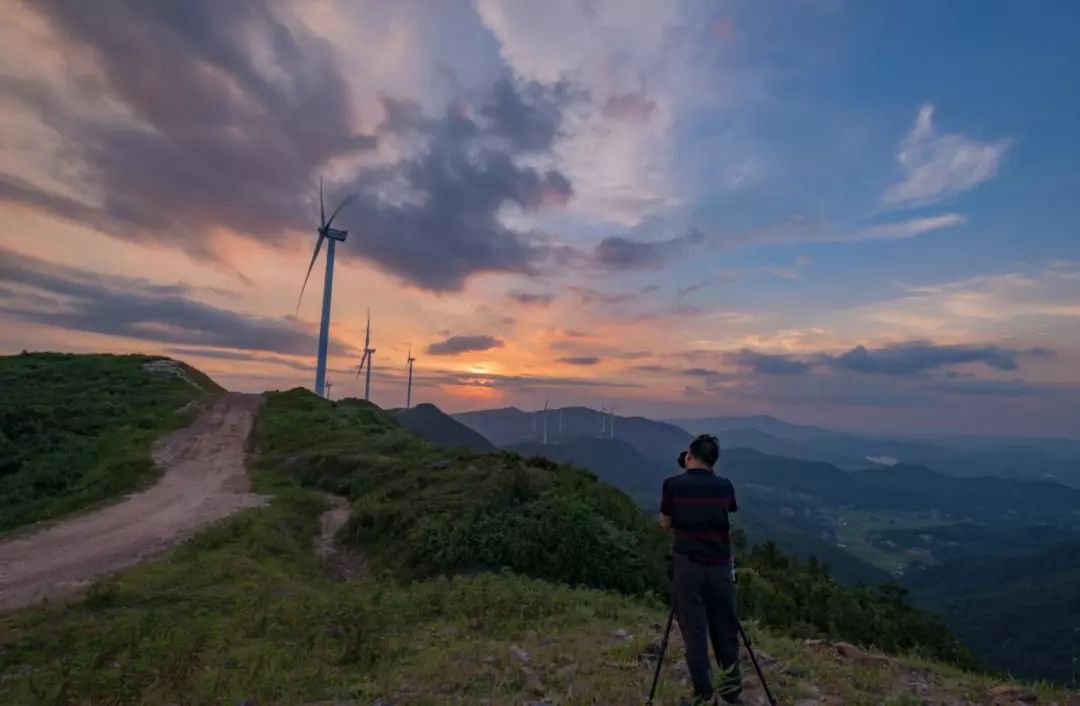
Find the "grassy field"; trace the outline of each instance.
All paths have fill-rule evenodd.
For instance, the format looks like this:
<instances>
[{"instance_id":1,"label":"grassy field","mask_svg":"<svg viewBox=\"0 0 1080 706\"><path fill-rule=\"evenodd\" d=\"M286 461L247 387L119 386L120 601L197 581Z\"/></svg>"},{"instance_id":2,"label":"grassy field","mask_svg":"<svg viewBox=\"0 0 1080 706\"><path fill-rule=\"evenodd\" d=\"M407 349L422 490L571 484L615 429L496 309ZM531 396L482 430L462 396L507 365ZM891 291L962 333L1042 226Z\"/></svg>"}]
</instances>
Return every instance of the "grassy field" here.
<instances>
[{"instance_id":1,"label":"grassy field","mask_svg":"<svg viewBox=\"0 0 1080 706\"><path fill-rule=\"evenodd\" d=\"M505 454L446 453L402 432L382 411L355 400L331 404L302 390L270 395L256 431L255 491L272 495L271 505L242 513L199 534L164 559L97 583L81 602L43 606L0 616L0 704L303 704L330 703L455 704L519 704L548 697L559 704L627 704L640 702L647 691L653 652L667 609L654 589L659 533L627 498L579 471ZM914 703L920 688L937 696L986 696L990 680L928 662L883 658L845 663L830 646L813 647L749 623L781 703L831 694L849 704ZM352 519L339 536L347 550L368 552L369 573L351 583L335 580L313 550L328 489L351 498ZM765 569L748 569L746 588L766 613L800 615L799 567L773 557L791 583L772 579ZM669 657L657 704L672 704L687 691L678 640ZM844 593L835 596L865 603L875 614L885 607L870 593ZM572 527L550 515L587 511ZM527 522L508 519L498 506L509 504ZM1043 703L1063 699L1062 693L1042 688ZM842 602L822 593L819 609ZM595 567L583 566L594 553L600 558ZM814 587L835 586L825 576Z\"/></svg>"},{"instance_id":2,"label":"grassy field","mask_svg":"<svg viewBox=\"0 0 1080 706\"><path fill-rule=\"evenodd\" d=\"M913 513L909 512L871 511L849 508L835 509L837 542L857 557L894 575L901 574L918 556L898 547L893 549L878 539L878 534L885 530L913 529L947 526L955 521L932 512Z\"/></svg>"},{"instance_id":3,"label":"grassy field","mask_svg":"<svg viewBox=\"0 0 1080 706\"><path fill-rule=\"evenodd\" d=\"M65 515L127 492L154 478L154 466L150 452L153 441L165 432L190 424L197 412L195 403L206 402L222 390L206 376L179 363L186 377L144 370L144 364L161 359L147 356L82 355L34 353L0 357L0 490L0 532L31 523Z\"/></svg>"}]
</instances>

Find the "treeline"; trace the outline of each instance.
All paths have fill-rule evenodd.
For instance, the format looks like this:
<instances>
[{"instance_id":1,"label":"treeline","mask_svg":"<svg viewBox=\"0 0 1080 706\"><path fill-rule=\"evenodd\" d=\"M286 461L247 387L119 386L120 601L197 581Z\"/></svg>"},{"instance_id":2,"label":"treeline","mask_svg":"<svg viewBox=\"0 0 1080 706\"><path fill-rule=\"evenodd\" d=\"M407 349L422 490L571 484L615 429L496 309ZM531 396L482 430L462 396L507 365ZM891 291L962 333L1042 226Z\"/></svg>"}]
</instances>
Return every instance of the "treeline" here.
<instances>
[{"instance_id":1,"label":"treeline","mask_svg":"<svg viewBox=\"0 0 1080 706\"><path fill-rule=\"evenodd\" d=\"M507 451L483 454L435 447L405 432L389 415L366 403L349 400L332 404L300 389L269 396L256 433L264 471L288 473L306 485L344 495L353 500L347 538L363 547L374 569L401 580L444 574L507 569L552 581L609 589L629 594L667 596L667 541L653 517L647 516L624 494L597 480L594 474L541 458L525 458ZM973 664L970 656L939 621L911 608L901 588L842 587L819 562L800 563L768 542L748 549L742 541L737 551L743 559L740 598L743 615L790 634L836 638L893 651L913 652L965 666Z\"/></svg>"},{"instance_id":2,"label":"treeline","mask_svg":"<svg viewBox=\"0 0 1080 706\"><path fill-rule=\"evenodd\" d=\"M879 586L845 586L838 583L825 566L814 558L802 562L782 553L771 540L748 548L744 537L736 532L735 540L739 581L738 600L742 618L751 617L796 637L826 637L874 647L890 653L916 653L967 668L977 667L976 657L952 633L940 617L926 613L912 606L906 589L895 583L886 583Z\"/></svg>"}]
</instances>

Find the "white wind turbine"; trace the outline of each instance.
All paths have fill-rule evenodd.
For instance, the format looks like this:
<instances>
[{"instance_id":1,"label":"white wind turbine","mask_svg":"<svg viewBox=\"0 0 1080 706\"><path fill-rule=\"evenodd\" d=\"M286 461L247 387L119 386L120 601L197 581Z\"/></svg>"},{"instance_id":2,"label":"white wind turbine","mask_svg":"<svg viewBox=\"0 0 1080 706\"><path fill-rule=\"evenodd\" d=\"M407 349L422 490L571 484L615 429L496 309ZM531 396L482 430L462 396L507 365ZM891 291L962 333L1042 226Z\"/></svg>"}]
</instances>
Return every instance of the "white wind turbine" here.
<instances>
[{"instance_id":1,"label":"white wind turbine","mask_svg":"<svg viewBox=\"0 0 1080 706\"><path fill-rule=\"evenodd\" d=\"M411 343L410 343L407 357L408 379L407 386L406 409L411 409L411 393L413 378L413 367L416 359L411 354Z\"/></svg>"},{"instance_id":2,"label":"white wind turbine","mask_svg":"<svg viewBox=\"0 0 1080 706\"><path fill-rule=\"evenodd\" d=\"M314 392L321 397L325 394L327 352L331 306L334 260L336 242L346 240L348 231L330 227L337 214L356 196L352 194L342 201L327 220L325 216L322 181L320 177L320 224L317 230L317 239L312 258L303 283L297 305L297 316L303 293L324 241L327 241L327 251L322 310L317 352L317 362Z\"/></svg>"},{"instance_id":3,"label":"white wind turbine","mask_svg":"<svg viewBox=\"0 0 1080 706\"><path fill-rule=\"evenodd\" d=\"M543 444L546 445L548 444L548 411L549 399L545 399L545 404L543 410Z\"/></svg>"},{"instance_id":4,"label":"white wind turbine","mask_svg":"<svg viewBox=\"0 0 1080 706\"><path fill-rule=\"evenodd\" d=\"M365 340L365 345L362 357L357 370L357 380L365 370L366 363L366 371L364 399L370 402L371 371L373 354L377 351L370 347L371 321L370 306L368 310Z\"/></svg>"}]
</instances>

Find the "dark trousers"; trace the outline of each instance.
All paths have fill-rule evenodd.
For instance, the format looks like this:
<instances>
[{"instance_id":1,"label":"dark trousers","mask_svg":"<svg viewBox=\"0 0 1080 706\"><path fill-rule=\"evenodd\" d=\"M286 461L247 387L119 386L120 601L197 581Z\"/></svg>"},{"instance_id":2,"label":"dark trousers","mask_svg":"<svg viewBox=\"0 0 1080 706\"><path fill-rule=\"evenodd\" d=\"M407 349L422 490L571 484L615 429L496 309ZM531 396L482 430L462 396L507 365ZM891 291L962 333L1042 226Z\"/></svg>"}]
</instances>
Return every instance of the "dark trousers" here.
<instances>
[{"instance_id":1,"label":"dark trousers","mask_svg":"<svg viewBox=\"0 0 1080 706\"><path fill-rule=\"evenodd\" d=\"M735 608L735 591L729 567L700 563L677 553L674 558L674 575L677 617L685 645L687 665L693 685L695 697L711 697L714 693L711 681L708 643L711 639L718 665L725 673L719 694L734 695L740 691L741 685L738 664L738 626Z\"/></svg>"}]
</instances>

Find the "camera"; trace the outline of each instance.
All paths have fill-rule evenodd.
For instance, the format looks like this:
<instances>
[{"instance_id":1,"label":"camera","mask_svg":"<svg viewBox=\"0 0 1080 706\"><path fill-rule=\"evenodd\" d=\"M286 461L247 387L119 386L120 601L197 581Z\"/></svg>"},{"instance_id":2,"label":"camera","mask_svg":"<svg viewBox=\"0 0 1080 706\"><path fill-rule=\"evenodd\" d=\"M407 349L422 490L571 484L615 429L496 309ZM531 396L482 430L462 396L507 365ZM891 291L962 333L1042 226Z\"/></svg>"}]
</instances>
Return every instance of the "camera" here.
<instances>
[{"instance_id":1,"label":"camera","mask_svg":"<svg viewBox=\"0 0 1080 706\"><path fill-rule=\"evenodd\" d=\"M683 450L679 455L677 461L678 467L685 469L686 467L685 462L688 451Z\"/></svg>"}]
</instances>

